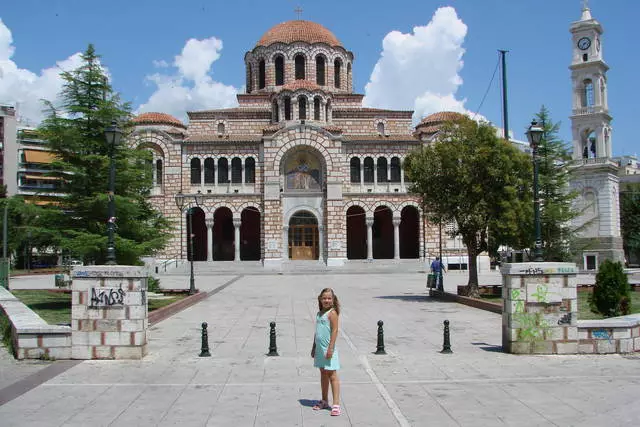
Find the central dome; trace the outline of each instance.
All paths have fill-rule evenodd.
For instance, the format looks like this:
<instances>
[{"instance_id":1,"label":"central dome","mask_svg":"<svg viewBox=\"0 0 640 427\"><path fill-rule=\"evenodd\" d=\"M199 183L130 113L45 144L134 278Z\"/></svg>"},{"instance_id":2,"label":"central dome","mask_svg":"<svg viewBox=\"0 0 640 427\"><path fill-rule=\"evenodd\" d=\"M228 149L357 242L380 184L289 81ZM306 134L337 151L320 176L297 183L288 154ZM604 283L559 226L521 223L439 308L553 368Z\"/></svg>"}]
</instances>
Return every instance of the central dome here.
<instances>
[{"instance_id":1,"label":"central dome","mask_svg":"<svg viewBox=\"0 0 640 427\"><path fill-rule=\"evenodd\" d=\"M317 43L324 43L330 46L343 46L333 33L323 26L314 22L302 20L292 20L275 25L265 33L255 46L267 46L279 42L287 44L295 42L305 42L310 44Z\"/></svg>"}]
</instances>

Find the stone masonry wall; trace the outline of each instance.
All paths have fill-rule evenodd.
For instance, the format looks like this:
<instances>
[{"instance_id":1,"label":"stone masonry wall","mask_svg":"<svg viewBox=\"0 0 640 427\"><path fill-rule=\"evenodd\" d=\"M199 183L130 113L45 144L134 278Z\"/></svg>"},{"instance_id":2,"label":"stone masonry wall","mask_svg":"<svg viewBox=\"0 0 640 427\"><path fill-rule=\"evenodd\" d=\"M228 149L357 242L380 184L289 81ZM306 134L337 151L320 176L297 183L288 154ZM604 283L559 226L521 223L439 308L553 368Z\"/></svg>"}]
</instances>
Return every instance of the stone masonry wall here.
<instances>
[{"instance_id":1,"label":"stone masonry wall","mask_svg":"<svg viewBox=\"0 0 640 427\"><path fill-rule=\"evenodd\" d=\"M71 353L73 359L140 359L146 355L148 338L147 283L146 273L143 268L130 266L85 266L73 268L72 276L72 320Z\"/></svg>"}]
</instances>

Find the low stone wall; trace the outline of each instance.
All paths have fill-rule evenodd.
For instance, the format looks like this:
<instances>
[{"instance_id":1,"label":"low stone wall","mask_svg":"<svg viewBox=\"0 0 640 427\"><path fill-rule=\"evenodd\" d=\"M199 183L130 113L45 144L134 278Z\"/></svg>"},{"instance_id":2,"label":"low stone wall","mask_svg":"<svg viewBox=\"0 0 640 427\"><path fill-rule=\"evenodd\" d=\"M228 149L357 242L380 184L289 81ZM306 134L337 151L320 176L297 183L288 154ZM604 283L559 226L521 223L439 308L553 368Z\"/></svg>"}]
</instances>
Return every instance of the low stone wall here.
<instances>
[{"instance_id":1,"label":"low stone wall","mask_svg":"<svg viewBox=\"0 0 640 427\"><path fill-rule=\"evenodd\" d=\"M12 338L16 359L38 359L42 358L61 359L71 359L71 330L70 326L49 325L39 316L6 289L0 287L0 307L7 316L12 326Z\"/></svg>"},{"instance_id":2,"label":"low stone wall","mask_svg":"<svg viewBox=\"0 0 640 427\"><path fill-rule=\"evenodd\" d=\"M577 322L578 332L578 353L587 354L632 353L640 350L640 314L635 314L620 317L598 320L580 320Z\"/></svg>"}]
</instances>

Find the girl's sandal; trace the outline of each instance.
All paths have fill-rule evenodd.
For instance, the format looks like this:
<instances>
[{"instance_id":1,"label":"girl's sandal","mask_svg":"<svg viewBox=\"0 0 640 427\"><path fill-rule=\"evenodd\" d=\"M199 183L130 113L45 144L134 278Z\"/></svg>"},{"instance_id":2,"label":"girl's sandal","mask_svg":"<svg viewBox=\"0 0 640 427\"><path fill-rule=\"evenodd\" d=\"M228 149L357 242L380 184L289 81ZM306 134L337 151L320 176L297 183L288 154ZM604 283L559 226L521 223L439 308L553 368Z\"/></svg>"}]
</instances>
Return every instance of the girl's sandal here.
<instances>
[{"instance_id":1,"label":"girl's sandal","mask_svg":"<svg viewBox=\"0 0 640 427\"><path fill-rule=\"evenodd\" d=\"M328 409L329 407L328 402L327 402L323 400L319 400L312 408L314 410L319 410Z\"/></svg>"},{"instance_id":2,"label":"girl's sandal","mask_svg":"<svg viewBox=\"0 0 640 427\"><path fill-rule=\"evenodd\" d=\"M333 405L331 411L331 416L340 416L341 414L341 410L339 405Z\"/></svg>"}]
</instances>

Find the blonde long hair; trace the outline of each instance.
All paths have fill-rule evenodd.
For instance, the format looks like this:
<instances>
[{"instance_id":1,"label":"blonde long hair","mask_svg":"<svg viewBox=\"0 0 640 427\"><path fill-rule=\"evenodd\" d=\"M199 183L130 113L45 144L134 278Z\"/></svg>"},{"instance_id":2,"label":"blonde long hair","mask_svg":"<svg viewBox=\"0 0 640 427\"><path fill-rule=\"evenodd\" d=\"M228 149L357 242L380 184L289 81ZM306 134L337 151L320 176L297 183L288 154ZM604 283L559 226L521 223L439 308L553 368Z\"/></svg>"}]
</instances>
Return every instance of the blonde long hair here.
<instances>
[{"instance_id":1,"label":"blonde long hair","mask_svg":"<svg viewBox=\"0 0 640 427\"><path fill-rule=\"evenodd\" d=\"M321 300L322 296L325 292L331 292L333 300L333 308L338 315L340 314L340 304L337 296L332 288L324 288L320 293L317 298L318 300L319 311L322 312L323 308Z\"/></svg>"}]
</instances>

